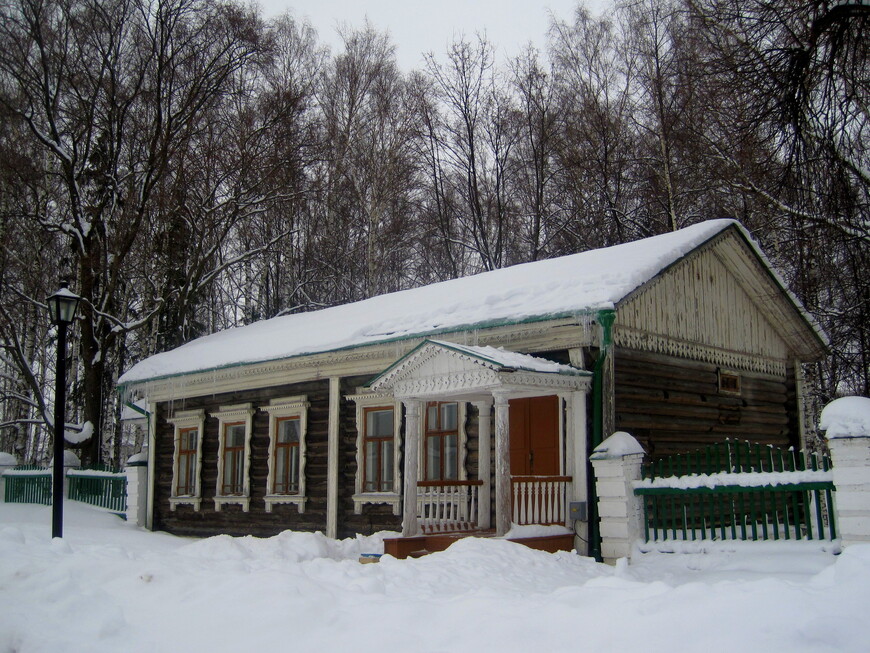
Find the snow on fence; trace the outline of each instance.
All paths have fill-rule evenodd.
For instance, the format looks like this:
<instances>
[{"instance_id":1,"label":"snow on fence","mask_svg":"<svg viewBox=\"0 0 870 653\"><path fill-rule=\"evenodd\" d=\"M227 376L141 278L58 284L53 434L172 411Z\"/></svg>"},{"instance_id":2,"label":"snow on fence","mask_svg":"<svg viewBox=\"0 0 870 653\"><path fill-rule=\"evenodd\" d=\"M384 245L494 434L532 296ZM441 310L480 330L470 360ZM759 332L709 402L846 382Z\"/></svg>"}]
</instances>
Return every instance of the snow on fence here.
<instances>
[{"instance_id":1,"label":"snow on fence","mask_svg":"<svg viewBox=\"0 0 870 653\"><path fill-rule=\"evenodd\" d=\"M642 480L634 482L634 492L642 501L644 538L648 543L672 540L833 540L837 537L831 493L834 487L829 457L735 441L727 441L690 454L663 459L643 467Z\"/></svg>"}]
</instances>

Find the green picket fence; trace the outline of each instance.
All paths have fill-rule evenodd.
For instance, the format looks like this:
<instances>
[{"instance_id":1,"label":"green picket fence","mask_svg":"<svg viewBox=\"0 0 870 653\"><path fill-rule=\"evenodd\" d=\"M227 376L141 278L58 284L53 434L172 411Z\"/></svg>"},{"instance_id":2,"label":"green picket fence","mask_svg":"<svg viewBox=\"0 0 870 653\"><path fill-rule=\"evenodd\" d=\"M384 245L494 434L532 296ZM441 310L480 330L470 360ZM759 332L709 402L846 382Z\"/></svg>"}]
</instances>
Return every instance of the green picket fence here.
<instances>
[{"instance_id":1,"label":"green picket fence","mask_svg":"<svg viewBox=\"0 0 870 653\"><path fill-rule=\"evenodd\" d=\"M823 456L736 441L726 441L689 454L658 460L643 467L643 478L635 487L635 494L641 497L644 513L644 536L647 542L674 540L832 540L837 537L832 501L833 486L830 458Z\"/></svg>"},{"instance_id":2,"label":"green picket fence","mask_svg":"<svg viewBox=\"0 0 870 653\"><path fill-rule=\"evenodd\" d=\"M4 501L10 503L33 503L45 505L52 505L52 476L50 471L34 465L22 465L8 471L3 475L4 487Z\"/></svg>"},{"instance_id":3,"label":"green picket fence","mask_svg":"<svg viewBox=\"0 0 870 653\"><path fill-rule=\"evenodd\" d=\"M99 470L74 470L68 473L68 498L104 508L117 512L124 512L126 508L126 474Z\"/></svg>"}]
</instances>

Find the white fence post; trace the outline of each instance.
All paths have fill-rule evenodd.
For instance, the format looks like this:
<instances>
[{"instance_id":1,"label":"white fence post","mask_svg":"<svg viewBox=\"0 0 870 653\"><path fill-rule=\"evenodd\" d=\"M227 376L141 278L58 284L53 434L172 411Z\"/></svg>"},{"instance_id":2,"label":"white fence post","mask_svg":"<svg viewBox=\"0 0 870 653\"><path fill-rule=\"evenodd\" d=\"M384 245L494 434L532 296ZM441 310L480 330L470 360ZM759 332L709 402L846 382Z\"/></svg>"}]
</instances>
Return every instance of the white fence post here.
<instances>
[{"instance_id":1,"label":"white fence post","mask_svg":"<svg viewBox=\"0 0 870 653\"><path fill-rule=\"evenodd\" d=\"M13 469L18 463L17 458L12 454L0 452L0 502L5 502L5 480L2 478L6 471Z\"/></svg>"},{"instance_id":2,"label":"white fence post","mask_svg":"<svg viewBox=\"0 0 870 653\"><path fill-rule=\"evenodd\" d=\"M143 528L146 524L148 467L147 462L147 454L143 452L135 455L128 459L125 470L127 476L126 493L127 491L126 515L127 521Z\"/></svg>"},{"instance_id":3,"label":"white fence post","mask_svg":"<svg viewBox=\"0 0 870 653\"><path fill-rule=\"evenodd\" d=\"M836 400L827 405L822 412L819 427L825 433L831 455L835 494L834 498L837 530L843 544L870 542L870 399L863 397L845 397Z\"/></svg>"},{"instance_id":4,"label":"white fence post","mask_svg":"<svg viewBox=\"0 0 870 653\"><path fill-rule=\"evenodd\" d=\"M590 457L594 471L600 523L601 549L603 560L612 565L617 559L630 556L633 544L642 535L641 501L634 494L633 482L641 478L641 466L644 450L634 437L624 432L616 432L597 446Z\"/></svg>"}]
</instances>

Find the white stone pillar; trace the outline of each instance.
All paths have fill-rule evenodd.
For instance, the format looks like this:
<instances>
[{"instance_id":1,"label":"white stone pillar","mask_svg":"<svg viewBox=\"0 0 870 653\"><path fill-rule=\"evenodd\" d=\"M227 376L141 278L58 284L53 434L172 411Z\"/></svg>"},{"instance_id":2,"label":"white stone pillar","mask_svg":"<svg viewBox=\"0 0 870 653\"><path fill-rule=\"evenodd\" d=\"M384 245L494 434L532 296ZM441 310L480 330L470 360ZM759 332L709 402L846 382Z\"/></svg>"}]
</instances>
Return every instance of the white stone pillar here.
<instances>
[{"instance_id":1,"label":"white stone pillar","mask_svg":"<svg viewBox=\"0 0 870 653\"><path fill-rule=\"evenodd\" d=\"M641 478L641 468L644 452L637 440L627 433L617 432L602 442L589 457L593 464L600 522L599 530L602 542L601 553L605 562L612 564L621 558L630 556L634 542L640 538L642 530L642 503L634 493L633 482Z\"/></svg>"},{"instance_id":2,"label":"white stone pillar","mask_svg":"<svg viewBox=\"0 0 870 653\"><path fill-rule=\"evenodd\" d=\"M870 435L860 437L843 437L829 438L828 445L831 454L833 478L836 491L834 497L837 530L843 545L870 542Z\"/></svg>"},{"instance_id":3,"label":"white stone pillar","mask_svg":"<svg viewBox=\"0 0 870 653\"><path fill-rule=\"evenodd\" d=\"M127 494L126 513L127 521L141 527L145 527L147 523L148 466L147 461L147 452L133 455L127 462L125 470L127 479L126 490Z\"/></svg>"},{"instance_id":4,"label":"white stone pillar","mask_svg":"<svg viewBox=\"0 0 870 653\"><path fill-rule=\"evenodd\" d=\"M12 454L0 452L0 502L5 502L5 480L2 478L6 471L14 469L18 464L17 458Z\"/></svg>"},{"instance_id":5,"label":"white stone pillar","mask_svg":"<svg viewBox=\"0 0 870 653\"><path fill-rule=\"evenodd\" d=\"M419 529L417 515L418 504L417 491L419 451L421 401L407 400L403 402L405 409L405 440L404 463L404 495L402 533L406 537L419 535Z\"/></svg>"},{"instance_id":6,"label":"white stone pillar","mask_svg":"<svg viewBox=\"0 0 870 653\"><path fill-rule=\"evenodd\" d=\"M507 397L496 393L495 398L495 482L496 504L496 534L500 536L508 532L511 524L512 512L510 468L510 438L509 415L509 401Z\"/></svg>"},{"instance_id":7,"label":"white stone pillar","mask_svg":"<svg viewBox=\"0 0 870 653\"><path fill-rule=\"evenodd\" d=\"M473 402L478 411L478 444L479 448L478 477L482 482L478 496L478 514L477 519L478 527L482 529L489 529L491 525L491 484L492 480L491 463L491 426L492 400Z\"/></svg>"}]
</instances>

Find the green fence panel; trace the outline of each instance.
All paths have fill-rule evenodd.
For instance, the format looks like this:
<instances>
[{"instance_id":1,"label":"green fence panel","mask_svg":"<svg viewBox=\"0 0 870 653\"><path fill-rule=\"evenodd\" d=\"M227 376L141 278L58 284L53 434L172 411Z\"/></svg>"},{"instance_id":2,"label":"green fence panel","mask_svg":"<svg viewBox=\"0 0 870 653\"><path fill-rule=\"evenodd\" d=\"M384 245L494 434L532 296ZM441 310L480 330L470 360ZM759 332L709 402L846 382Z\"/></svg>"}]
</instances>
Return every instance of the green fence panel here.
<instances>
[{"instance_id":1,"label":"green fence panel","mask_svg":"<svg viewBox=\"0 0 870 653\"><path fill-rule=\"evenodd\" d=\"M89 475L78 473L69 474L69 499L80 501L117 512L124 512L126 508L126 476L121 474L115 475L99 474Z\"/></svg>"},{"instance_id":2,"label":"green fence panel","mask_svg":"<svg viewBox=\"0 0 870 653\"><path fill-rule=\"evenodd\" d=\"M7 473L3 477L4 481L5 503L32 503L46 505L52 505L52 477L50 473L40 474L16 475Z\"/></svg>"}]
</instances>

